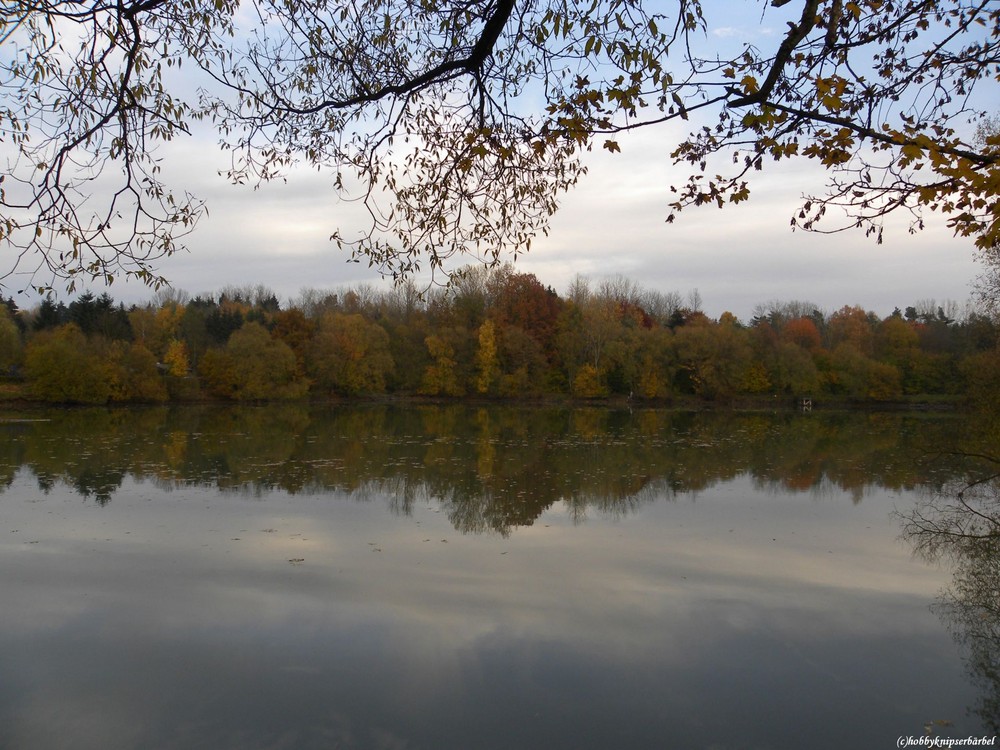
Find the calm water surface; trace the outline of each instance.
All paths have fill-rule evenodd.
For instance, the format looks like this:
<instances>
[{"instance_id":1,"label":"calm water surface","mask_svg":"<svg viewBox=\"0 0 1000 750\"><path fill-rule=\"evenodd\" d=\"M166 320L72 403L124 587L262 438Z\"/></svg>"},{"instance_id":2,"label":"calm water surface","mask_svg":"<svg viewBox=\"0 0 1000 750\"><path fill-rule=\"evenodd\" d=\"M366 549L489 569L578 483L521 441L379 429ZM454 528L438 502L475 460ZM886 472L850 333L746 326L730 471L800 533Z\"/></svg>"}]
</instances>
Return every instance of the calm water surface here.
<instances>
[{"instance_id":1,"label":"calm water surface","mask_svg":"<svg viewBox=\"0 0 1000 750\"><path fill-rule=\"evenodd\" d=\"M949 466L922 458L962 425L956 418L844 414L724 415L649 411L285 406L264 408L35 411L0 418L0 748L174 748L889 748L934 720L952 721L944 737L987 734L982 682L973 679L961 644L936 603L951 579L949 569L915 557L897 518L949 477Z\"/></svg>"}]
</instances>

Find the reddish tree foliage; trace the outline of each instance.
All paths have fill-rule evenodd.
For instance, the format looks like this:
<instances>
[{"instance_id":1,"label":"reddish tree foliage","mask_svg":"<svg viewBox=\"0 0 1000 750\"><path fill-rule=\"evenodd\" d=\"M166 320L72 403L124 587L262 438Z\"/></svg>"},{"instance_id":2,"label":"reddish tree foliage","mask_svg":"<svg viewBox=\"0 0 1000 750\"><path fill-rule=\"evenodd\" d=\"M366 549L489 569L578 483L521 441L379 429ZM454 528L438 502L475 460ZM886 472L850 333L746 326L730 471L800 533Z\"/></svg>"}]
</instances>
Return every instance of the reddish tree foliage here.
<instances>
[{"instance_id":1,"label":"reddish tree foliage","mask_svg":"<svg viewBox=\"0 0 1000 750\"><path fill-rule=\"evenodd\" d=\"M814 322L808 318L798 318L788 322L782 330L782 338L786 341L797 345L809 351L813 351L819 348L821 344L821 338L820 333Z\"/></svg>"},{"instance_id":2,"label":"reddish tree foliage","mask_svg":"<svg viewBox=\"0 0 1000 750\"><path fill-rule=\"evenodd\" d=\"M492 315L502 326L516 326L530 335L547 351L551 351L558 317L563 304L557 293L550 287L545 287L533 274L508 272L497 273L491 281Z\"/></svg>"}]
</instances>

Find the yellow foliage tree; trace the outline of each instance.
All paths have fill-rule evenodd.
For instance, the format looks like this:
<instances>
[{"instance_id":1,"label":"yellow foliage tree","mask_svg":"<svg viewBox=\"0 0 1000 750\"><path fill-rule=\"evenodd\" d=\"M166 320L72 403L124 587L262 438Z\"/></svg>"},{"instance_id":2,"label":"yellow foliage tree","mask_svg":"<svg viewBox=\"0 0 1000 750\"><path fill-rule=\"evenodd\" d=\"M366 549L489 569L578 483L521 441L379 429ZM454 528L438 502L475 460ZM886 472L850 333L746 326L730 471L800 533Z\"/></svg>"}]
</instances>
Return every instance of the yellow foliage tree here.
<instances>
[{"instance_id":1,"label":"yellow foliage tree","mask_svg":"<svg viewBox=\"0 0 1000 750\"><path fill-rule=\"evenodd\" d=\"M767 392L771 387L771 382L768 376L767 370L763 363L757 361L749 363L744 372L740 386L740 390L747 393L757 394Z\"/></svg>"},{"instance_id":2,"label":"yellow foliage tree","mask_svg":"<svg viewBox=\"0 0 1000 750\"><path fill-rule=\"evenodd\" d=\"M436 395L459 396L464 395L464 389L459 381L458 374L458 364L455 358L454 348L440 336L434 335L425 338L425 344L433 362L426 367L419 392L426 395Z\"/></svg>"},{"instance_id":3,"label":"yellow foliage tree","mask_svg":"<svg viewBox=\"0 0 1000 750\"><path fill-rule=\"evenodd\" d=\"M487 319L480 327L478 338L478 347L476 353L476 366L478 373L476 381L476 386L479 393L484 394L491 392L500 374L500 369L495 325L491 319Z\"/></svg>"},{"instance_id":4,"label":"yellow foliage tree","mask_svg":"<svg viewBox=\"0 0 1000 750\"><path fill-rule=\"evenodd\" d=\"M174 339L169 342L163 358L163 364L166 366L168 374L174 377L184 377L188 375L190 368L186 344L182 341Z\"/></svg>"},{"instance_id":5,"label":"yellow foliage tree","mask_svg":"<svg viewBox=\"0 0 1000 750\"><path fill-rule=\"evenodd\" d=\"M639 377L638 392L641 397L648 399L663 398L668 392L667 384L663 375L650 358L646 358L643 362Z\"/></svg>"},{"instance_id":6,"label":"yellow foliage tree","mask_svg":"<svg viewBox=\"0 0 1000 750\"><path fill-rule=\"evenodd\" d=\"M609 391L608 386L604 383L600 373L594 365L588 363L581 366L573 379L572 386L573 395L578 398L596 398L608 396Z\"/></svg>"}]
</instances>

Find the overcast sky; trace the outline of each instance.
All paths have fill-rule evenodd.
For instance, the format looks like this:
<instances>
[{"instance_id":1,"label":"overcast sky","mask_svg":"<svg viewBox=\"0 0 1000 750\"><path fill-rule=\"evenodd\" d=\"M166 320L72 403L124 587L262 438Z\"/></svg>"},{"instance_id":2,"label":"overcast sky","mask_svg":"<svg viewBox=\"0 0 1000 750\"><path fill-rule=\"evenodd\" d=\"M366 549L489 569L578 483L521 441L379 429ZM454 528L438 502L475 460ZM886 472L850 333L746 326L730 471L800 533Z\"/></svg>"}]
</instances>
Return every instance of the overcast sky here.
<instances>
[{"instance_id":1,"label":"overcast sky","mask_svg":"<svg viewBox=\"0 0 1000 750\"><path fill-rule=\"evenodd\" d=\"M548 237L538 239L530 252L515 265L563 294L577 273L595 280L621 273L648 288L685 295L697 288L707 313L716 317L726 309L747 320L756 304L776 300L809 300L827 312L854 303L883 315L926 299L966 301L977 270L971 241L953 238L941 216L931 215L926 230L911 236L903 216L878 245L858 230L827 236L791 230L789 222L805 192L822 190L825 174L808 164L787 165L756 176L749 203L722 209L704 207L681 212L674 224L666 224L671 184L683 181L687 167L673 167L667 154L679 133L663 126L620 141L623 154L592 153L589 172L574 190L564 196ZM176 184L186 186L208 201L210 213L188 239L189 251L162 262L159 270L177 287L193 295L231 285L266 284L285 302L307 287L334 288L362 283L390 285L364 264L354 264L327 239L336 227L361 229L365 226L356 206L336 202L329 175L308 171L291 175L287 184L273 184L258 190L229 186L215 171L225 163L211 142L188 141L167 156ZM151 294L140 286L115 283L111 293L126 302L146 300Z\"/></svg>"},{"instance_id":2,"label":"overcast sky","mask_svg":"<svg viewBox=\"0 0 1000 750\"><path fill-rule=\"evenodd\" d=\"M714 317L727 310L746 320L756 304L776 300L810 300L828 313L844 305L860 305L881 315L926 299L966 301L977 270L971 241L952 237L940 215L929 215L925 231L910 236L904 216L887 232L882 246L857 231L826 236L791 230L789 223L804 193L821 193L827 175L813 164L771 165L751 183L751 201L738 207L689 209L668 226L669 185L683 183L690 167L673 167L668 155L686 129L671 123L618 139L624 153L594 152L588 160L590 170L574 191L564 196L548 237L540 238L516 266L563 294L574 276L581 273L595 280L621 273L648 288L685 294L697 288L706 313ZM335 288L363 283L389 285L364 264L354 264L327 239L338 226L347 236L366 227L357 206L335 202L331 175L307 171L292 174L287 184L272 184L260 190L232 186L216 173L227 165L210 130L200 135L177 142L162 152L165 176L171 188L190 191L207 201L210 213L186 241L190 251L161 262L158 269L176 287L193 295L218 290L227 285L267 285L286 303L304 288ZM769 37L784 21L775 16L762 25L756 17L743 29L719 25L708 39L721 46L753 36ZM147 301L153 293L139 285L116 282L110 292L125 303ZM25 308L37 301L22 295L17 301Z\"/></svg>"}]
</instances>

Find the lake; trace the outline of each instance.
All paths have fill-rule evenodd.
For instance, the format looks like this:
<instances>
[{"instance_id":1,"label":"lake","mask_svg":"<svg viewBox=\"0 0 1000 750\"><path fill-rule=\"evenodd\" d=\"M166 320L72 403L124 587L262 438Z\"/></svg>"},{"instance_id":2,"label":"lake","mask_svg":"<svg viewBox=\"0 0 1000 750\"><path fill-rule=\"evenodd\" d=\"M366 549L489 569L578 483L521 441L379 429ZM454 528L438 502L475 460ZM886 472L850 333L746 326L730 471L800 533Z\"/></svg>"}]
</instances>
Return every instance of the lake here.
<instances>
[{"instance_id":1,"label":"lake","mask_svg":"<svg viewBox=\"0 0 1000 750\"><path fill-rule=\"evenodd\" d=\"M952 584L952 567L917 556L900 520L957 475L958 468L930 454L962 432L963 420L955 416L845 413L732 413L655 410L370 405L354 407L286 406L36 410L0 413L0 748L178 748L456 748L891 748L899 737L922 737L929 722L942 737L991 736L990 693L941 597Z\"/></svg>"}]
</instances>

